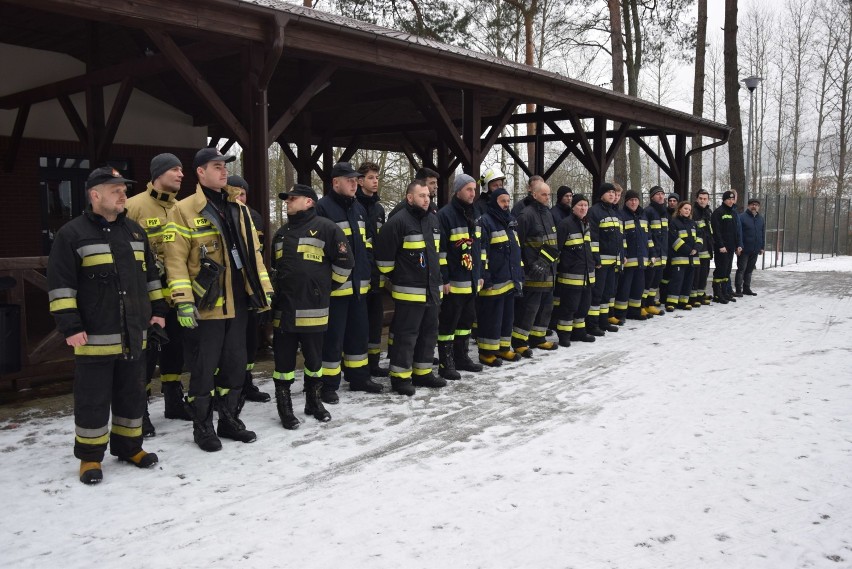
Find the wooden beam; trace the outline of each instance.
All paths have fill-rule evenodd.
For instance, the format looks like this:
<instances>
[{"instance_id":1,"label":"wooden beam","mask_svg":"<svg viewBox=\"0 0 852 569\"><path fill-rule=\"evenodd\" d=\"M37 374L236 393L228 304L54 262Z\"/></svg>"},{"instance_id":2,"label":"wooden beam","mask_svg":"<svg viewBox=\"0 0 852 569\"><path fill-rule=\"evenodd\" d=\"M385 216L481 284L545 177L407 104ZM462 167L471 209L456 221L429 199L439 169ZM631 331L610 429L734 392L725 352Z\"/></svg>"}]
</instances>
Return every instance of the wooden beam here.
<instances>
[{"instance_id":1,"label":"wooden beam","mask_svg":"<svg viewBox=\"0 0 852 569\"><path fill-rule=\"evenodd\" d=\"M299 96L290 104L288 108L275 122L269 131L269 140L277 140L281 135L321 88L327 83L337 68L337 66L332 64L325 64L302 90Z\"/></svg>"},{"instance_id":2,"label":"wooden beam","mask_svg":"<svg viewBox=\"0 0 852 569\"><path fill-rule=\"evenodd\" d=\"M518 99L512 98L506 103L497 116L497 122L493 124L490 131L481 144L481 150L483 157L487 154L493 146L505 127L520 103Z\"/></svg>"},{"instance_id":3,"label":"wooden beam","mask_svg":"<svg viewBox=\"0 0 852 569\"><path fill-rule=\"evenodd\" d=\"M674 154L672 150L669 142L667 136L662 135L658 137L667 159L673 181L675 178L679 178L680 174L678 170Z\"/></svg>"},{"instance_id":4,"label":"wooden beam","mask_svg":"<svg viewBox=\"0 0 852 569\"><path fill-rule=\"evenodd\" d=\"M5 172L10 173L13 171L20 145L24 132L30 109L30 104L19 107L12 132L4 167Z\"/></svg>"},{"instance_id":5,"label":"wooden beam","mask_svg":"<svg viewBox=\"0 0 852 569\"><path fill-rule=\"evenodd\" d=\"M463 137L466 148L469 152L470 160L467 169L467 173L477 180L480 175L480 168L483 154L481 150L482 139L481 102L479 92L473 89L463 91L464 102L463 105Z\"/></svg>"},{"instance_id":6,"label":"wooden beam","mask_svg":"<svg viewBox=\"0 0 852 569\"><path fill-rule=\"evenodd\" d=\"M354 136L351 140L340 157L339 161L344 162L349 162L354 155L359 149L361 142L361 136Z\"/></svg>"},{"instance_id":7,"label":"wooden beam","mask_svg":"<svg viewBox=\"0 0 852 569\"><path fill-rule=\"evenodd\" d=\"M266 56L258 78L257 88L266 90L273 75L276 70L282 54L284 45L284 31L290 19L288 15L281 13L277 13L273 16L272 35L272 39L271 43L266 49Z\"/></svg>"},{"instance_id":8,"label":"wooden beam","mask_svg":"<svg viewBox=\"0 0 852 569\"><path fill-rule=\"evenodd\" d=\"M523 170L528 177L534 176L526 164L515 152L509 144L502 144L503 147L510 156L514 159L516 164Z\"/></svg>"},{"instance_id":9,"label":"wooden beam","mask_svg":"<svg viewBox=\"0 0 852 569\"><path fill-rule=\"evenodd\" d=\"M419 146L412 136L407 132L403 132L402 135L410 146L421 159L422 167L426 167L438 171L438 169L435 163L431 152L427 152L424 148Z\"/></svg>"},{"instance_id":10,"label":"wooden beam","mask_svg":"<svg viewBox=\"0 0 852 569\"><path fill-rule=\"evenodd\" d=\"M237 142L235 138L229 138L221 148L219 149L222 154L226 154L232 147L236 142Z\"/></svg>"},{"instance_id":11,"label":"wooden beam","mask_svg":"<svg viewBox=\"0 0 852 569\"><path fill-rule=\"evenodd\" d=\"M635 137L634 140L664 172L669 178L673 179L672 171L668 164L662 160L660 156L641 138Z\"/></svg>"},{"instance_id":12,"label":"wooden beam","mask_svg":"<svg viewBox=\"0 0 852 569\"><path fill-rule=\"evenodd\" d=\"M209 148L217 148L220 141L221 141L221 137L211 137L211 138L207 146Z\"/></svg>"},{"instance_id":13,"label":"wooden beam","mask_svg":"<svg viewBox=\"0 0 852 569\"><path fill-rule=\"evenodd\" d=\"M615 155L618 151L624 140L629 129L629 123L623 122L620 125L616 133L613 137L610 147L607 152L606 157L604 170L608 169L614 159Z\"/></svg>"},{"instance_id":14,"label":"wooden beam","mask_svg":"<svg viewBox=\"0 0 852 569\"><path fill-rule=\"evenodd\" d=\"M107 159L121 120L125 112L128 103L133 91L133 79L128 77L124 79L119 89L101 138L97 147L97 161L100 162Z\"/></svg>"},{"instance_id":15,"label":"wooden beam","mask_svg":"<svg viewBox=\"0 0 852 569\"><path fill-rule=\"evenodd\" d=\"M564 161L574 150L570 148L566 148L554 162L542 175L545 180L548 180Z\"/></svg>"},{"instance_id":16,"label":"wooden beam","mask_svg":"<svg viewBox=\"0 0 852 569\"><path fill-rule=\"evenodd\" d=\"M576 112L569 109L568 112L570 121L575 134L576 134L578 141L583 152L587 156L588 164L592 166L593 171L600 171L600 165L596 157L588 140L588 137Z\"/></svg>"},{"instance_id":17,"label":"wooden beam","mask_svg":"<svg viewBox=\"0 0 852 569\"><path fill-rule=\"evenodd\" d=\"M88 146L88 133L86 127L73 104L68 95L64 94L60 94L58 97L58 101L70 123L80 143L84 146Z\"/></svg>"},{"instance_id":18,"label":"wooden beam","mask_svg":"<svg viewBox=\"0 0 852 569\"><path fill-rule=\"evenodd\" d=\"M249 136L247 131L198 70L170 37L165 32L151 28L146 28L145 31L158 48L164 54L180 73L183 78L213 113L216 117L237 139L241 145L247 145Z\"/></svg>"},{"instance_id":19,"label":"wooden beam","mask_svg":"<svg viewBox=\"0 0 852 569\"><path fill-rule=\"evenodd\" d=\"M415 102L420 108L425 118L435 120L437 133L443 134L447 143L456 155L462 158L463 162L468 166L471 162L471 156L438 95L433 86L421 78L420 83L422 89L420 97L415 97Z\"/></svg>"}]
</instances>

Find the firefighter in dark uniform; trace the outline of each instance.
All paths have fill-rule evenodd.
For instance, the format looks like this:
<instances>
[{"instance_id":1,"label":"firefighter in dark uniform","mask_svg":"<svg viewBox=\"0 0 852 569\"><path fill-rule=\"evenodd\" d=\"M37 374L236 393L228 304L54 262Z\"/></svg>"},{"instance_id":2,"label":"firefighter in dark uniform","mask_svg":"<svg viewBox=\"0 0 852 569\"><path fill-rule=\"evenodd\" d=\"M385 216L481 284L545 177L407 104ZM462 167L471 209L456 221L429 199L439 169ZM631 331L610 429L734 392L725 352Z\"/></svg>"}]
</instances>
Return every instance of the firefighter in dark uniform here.
<instances>
[{"instance_id":1,"label":"firefighter in dark uniform","mask_svg":"<svg viewBox=\"0 0 852 569\"><path fill-rule=\"evenodd\" d=\"M356 199L358 172L347 162L341 162L334 165L331 172L332 191L328 192L316 204L316 214L337 223L348 239L351 251L354 257L354 266L349 278L343 285L331 292L331 299L328 328L325 333L322 353L323 383L321 394L323 402L334 405L339 402L338 391L342 375L348 381L350 390L377 393L382 392L383 386L371 380L368 356L368 321L366 297L370 290L371 266L373 261L372 244L367 237L367 214L364 208Z\"/></svg>"},{"instance_id":2,"label":"firefighter in dark uniform","mask_svg":"<svg viewBox=\"0 0 852 569\"><path fill-rule=\"evenodd\" d=\"M449 203L439 210L437 215L441 233L440 258L443 287L443 296L439 319L438 343L439 363L439 376L453 381L460 379L459 371L481 372L482 365L471 360L468 351L472 325L476 317L476 297L481 285L481 250L479 230L473 205L477 189L476 181L468 174L459 174L454 180L452 196Z\"/></svg>"},{"instance_id":3,"label":"firefighter in dark uniform","mask_svg":"<svg viewBox=\"0 0 852 569\"><path fill-rule=\"evenodd\" d=\"M734 256L741 254L741 227L736 213L734 209L736 197L733 191L728 191L723 193L721 205L711 214L711 225L713 236L715 266L713 274L713 300L722 304L726 304L731 301L736 302L732 292L728 293L728 288Z\"/></svg>"},{"instance_id":4,"label":"firefighter in dark uniform","mask_svg":"<svg viewBox=\"0 0 852 569\"><path fill-rule=\"evenodd\" d=\"M369 329L368 345L367 349L370 375L374 377L388 377L388 368L380 367L381 351L381 342L384 314L384 294L385 278L378 269L374 261L371 266L370 290L366 296L366 301ZM367 242L371 247L386 220L386 214L379 195L379 178L380 170L377 164L370 162L363 162L358 169L358 180L359 186L356 191L356 197L367 213L366 226Z\"/></svg>"},{"instance_id":5,"label":"firefighter in dark uniform","mask_svg":"<svg viewBox=\"0 0 852 569\"><path fill-rule=\"evenodd\" d=\"M665 192L660 186L654 186L649 190L650 200L645 212L649 225L649 236L653 244L648 251L652 261L646 270L645 281L644 305L647 313L653 316L666 314L658 308L661 304L657 297L668 259L668 218L665 201Z\"/></svg>"},{"instance_id":6,"label":"firefighter in dark uniform","mask_svg":"<svg viewBox=\"0 0 852 569\"><path fill-rule=\"evenodd\" d=\"M560 346L569 347L572 340L587 342L595 342L595 337L586 331L586 317L591 304L591 291L595 281L595 261L591 246L591 233L585 220L589 207L587 198L583 194L572 195L572 212L557 225L557 239L561 246L557 268L555 294L561 298L557 310L556 328Z\"/></svg>"},{"instance_id":7,"label":"firefighter in dark uniform","mask_svg":"<svg viewBox=\"0 0 852 569\"><path fill-rule=\"evenodd\" d=\"M436 216L429 213L429 189L422 180L416 180L407 186L405 206L384 225L377 239L375 250L375 258L379 268L391 280L391 293L395 303L395 311L390 330L393 340L389 348L391 382L393 390L402 395L415 395L415 386L428 387L444 387L446 380L434 376L432 368L437 337L442 278L439 260L440 232Z\"/></svg>"},{"instance_id":8,"label":"firefighter in dark uniform","mask_svg":"<svg viewBox=\"0 0 852 569\"><path fill-rule=\"evenodd\" d=\"M481 255L483 284L479 292L477 308L478 330L477 342L480 363L492 367L499 367L503 361L516 361L521 357L511 349L511 337L514 318L515 297L522 293L524 278L521 257L520 242L517 232L517 223L510 211L511 199L506 188L498 188L492 192L486 207L486 213L479 218L481 233Z\"/></svg>"},{"instance_id":9,"label":"firefighter in dark uniform","mask_svg":"<svg viewBox=\"0 0 852 569\"><path fill-rule=\"evenodd\" d=\"M596 264L596 279L592 290L591 305L587 319L587 328L590 334L600 336L606 331L617 332L619 328L609 322L609 302L614 297L616 282L616 264L620 262L623 251L622 223L616 205L616 189L613 184L604 182L600 189L600 200L590 208L587 218L590 228L593 252Z\"/></svg>"},{"instance_id":10,"label":"firefighter in dark uniform","mask_svg":"<svg viewBox=\"0 0 852 569\"><path fill-rule=\"evenodd\" d=\"M246 343L247 361L244 382L241 395L246 400L254 402L268 402L272 399L269 394L260 390L253 382L253 371L258 350L260 329L269 314L269 311L259 313L253 309L249 309L246 328ZM263 252L265 222L259 212L247 205L247 194L249 187L245 179L238 175L228 176L227 185L241 190L236 199L248 208L255 229L257 241L260 245L260 251Z\"/></svg>"},{"instance_id":11,"label":"firefighter in dark uniform","mask_svg":"<svg viewBox=\"0 0 852 569\"><path fill-rule=\"evenodd\" d=\"M531 357L531 348L553 350L557 348L556 344L545 339L552 309L552 299L558 253L556 227L549 209L550 203L550 187L542 181L531 188L532 202L522 211L518 221L518 234L520 241L525 277L522 296L516 299L514 324L512 334L512 346L515 352L524 357Z\"/></svg>"},{"instance_id":12,"label":"firefighter in dark uniform","mask_svg":"<svg viewBox=\"0 0 852 569\"><path fill-rule=\"evenodd\" d=\"M145 190L127 200L126 207L127 216L145 229L163 287L166 287L163 237L165 233L168 213L177 202L176 198L183 178L182 162L173 154L165 153L153 157L150 166L151 179ZM181 379L183 368L183 351L181 327L178 323L174 309L170 309L165 319L166 338L159 338L155 335L148 339L146 358L146 391L150 398L152 378L159 362L161 386L165 407L164 417L171 419L191 420L184 406ZM150 420L146 405L143 421L143 437L155 436L156 432Z\"/></svg>"},{"instance_id":13,"label":"firefighter in dark uniform","mask_svg":"<svg viewBox=\"0 0 852 569\"><path fill-rule=\"evenodd\" d=\"M125 215L126 183L133 181L124 178L111 167L94 169L85 183L91 204L82 215L64 225L57 233L50 253L47 274L50 308L59 329L75 353L75 376L73 385L75 428L74 456L81 460L79 475L83 484L96 484L103 479L101 465L108 442L111 454L144 469L157 463L157 455L142 450L142 419L146 404L145 381L145 352L148 325L164 326L168 307L163 298L160 276L144 230Z\"/></svg>"},{"instance_id":14,"label":"firefighter in dark uniform","mask_svg":"<svg viewBox=\"0 0 852 569\"><path fill-rule=\"evenodd\" d=\"M694 307L711 304L711 300L706 293L706 286L710 270L710 264L713 254L713 244L711 218L712 212L709 206L709 193L703 189L698 192L692 207L692 218L696 224L698 235L703 241L697 258L699 264L694 267L693 288L691 299Z\"/></svg>"},{"instance_id":15,"label":"firefighter in dark uniform","mask_svg":"<svg viewBox=\"0 0 852 569\"><path fill-rule=\"evenodd\" d=\"M325 423L332 418L321 401L323 335L328 326L331 291L347 282L354 262L348 241L341 228L327 219L317 216L314 205L319 200L311 186L297 184L291 191L278 194L287 203L287 223L277 231L273 241L274 282L276 293L273 304L275 370L273 374L278 414L285 429L297 429L300 421L293 414L290 388L295 379L296 354L300 344L304 360L304 380L306 396L305 413Z\"/></svg>"},{"instance_id":16,"label":"firefighter in dark uniform","mask_svg":"<svg viewBox=\"0 0 852 569\"><path fill-rule=\"evenodd\" d=\"M625 202L620 211L623 224L624 246L624 266L619 277L618 287L615 298L614 316L623 324L626 318L644 320L648 317L647 312L643 313L642 301L645 288L644 277L646 268L649 264L649 247L648 222L640 203L638 191L628 190L625 195Z\"/></svg>"},{"instance_id":17,"label":"firefighter in dark uniform","mask_svg":"<svg viewBox=\"0 0 852 569\"><path fill-rule=\"evenodd\" d=\"M500 188L504 188L505 176L500 169L496 167L492 167L485 171L480 180L482 187L482 193L479 195L474 203L475 210L478 217L487 212L487 206L492 192Z\"/></svg>"},{"instance_id":18,"label":"firefighter in dark uniform","mask_svg":"<svg viewBox=\"0 0 852 569\"><path fill-rule=\"evenodd\" d=\"M193 163L198 182L195 193L180 201L169 213L169 225L164 239L167 278L172 300L176 306L178 321L184 328L185 353L191 373L187 402L193 421L193 439L203 451L214 452L222 449L219 437L250 443L257 439L239 418L246 365L246 324L249 310L268 311L273 290L260 251L260 247L248 209L236 199L240 189L228 186L226 163L236 158L223 156L216 148L204 148L197 152ZM214 432L212 416L214 392L217 397L219 420Z\"/></svg>"},{"instance_id":19,"label":"firefighter in dark uniform","mask_svg":"<svg viewBox=\"0 0 852 569\"><path fill-rule=\"evenodd\" d=\"M698 236L696 224L691 218L691 204L685 201L678 204L669 224L669 259L670 279L668 285L665 303L667 312L678 308L691 311L692 307L689 301L692 288L693 259L697 259L698 251L701 245L701 240Z\"/></svg>"}]
</instances>

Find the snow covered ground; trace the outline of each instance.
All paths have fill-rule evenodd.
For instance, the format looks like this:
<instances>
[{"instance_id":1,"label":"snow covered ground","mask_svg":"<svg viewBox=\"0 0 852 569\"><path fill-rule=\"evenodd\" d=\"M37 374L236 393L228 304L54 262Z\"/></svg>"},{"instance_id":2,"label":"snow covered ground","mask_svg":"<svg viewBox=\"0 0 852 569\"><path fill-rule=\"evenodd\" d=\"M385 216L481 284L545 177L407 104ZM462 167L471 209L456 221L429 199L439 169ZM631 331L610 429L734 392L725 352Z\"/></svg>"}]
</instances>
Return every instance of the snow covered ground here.
<instances>
[{"instance_id":1,"label":"snow covered ground","mask_svg":"<svg viewBox=\"0 0 852 569\"><path fill-rule=\"evenodd\" d=\"M483 374L468 374L442 391L420 389L414 398L341 392L342 404L331 408L334 420L324 426L309 419L295 433L279 427L273 404L250 404L242 417L260 436L251 446L227 441L222 452L207 454L194 447L188 424L163 420L161 399L151 407L159 435L145 444L162 459L157 468L145 472L106 458L103 484L88 488L77 481L78 462L72 457L73 419L67 411L51 415L33 412L0 422L0 567L114 567L129 568L194 567L407 568L411 567L742 568L852 567L852 301L852 258L840 257L755 273L753 286L760 296L629 325L593 344L577 345Z\"/></svg>"}]
</instances>

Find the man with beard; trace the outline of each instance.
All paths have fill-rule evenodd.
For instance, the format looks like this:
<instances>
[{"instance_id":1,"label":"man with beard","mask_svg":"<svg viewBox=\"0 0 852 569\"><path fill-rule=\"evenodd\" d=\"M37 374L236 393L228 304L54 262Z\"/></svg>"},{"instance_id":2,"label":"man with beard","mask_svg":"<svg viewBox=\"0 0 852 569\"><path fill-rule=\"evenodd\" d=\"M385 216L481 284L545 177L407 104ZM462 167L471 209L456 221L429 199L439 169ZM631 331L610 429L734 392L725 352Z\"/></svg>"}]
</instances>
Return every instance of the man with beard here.
<instances>
[{"instance_id":1,"label":"man with beard","mask_svg":"<svg viewBox=\"0 0 852 569\"><path fill-rule=\"evenodd\" d=\"M620 329L609 322L609 303L614 296L616 284L616 265L623 255L623 243L622 224L617 209L617 193L615 185L605 182L600 187L600 199L589 211L587 218L590 227L592 251L595 257L596 268L595 283L592 292L591 305L587 319L587 328L590 334L601 337L606 331L616 332Z\"/></svg>"},{"instance_id":2,"label":"man with beard","mask_svg":"<svg viewBox=\"0 0 852 569\"><path fill-rule=\"evenodd\" d=\"M648 252L653 262L646 270L645 281L646 285L644 306L647 313L653 316L666 314L657 307L662 303L657 299L658 290L662 294L660 287L666 268L668 256L668 219L665 201L665 191L659 186L654 186L649 190L650 201L645 211L649 224L649 235L653 244Z\"/></svg>"},{"instance_id":3,"label":"man with beard","mask_svg":"<svg viewBox=\"0 0 852 569\"><path fill-rule=\"evenodd\" d=\"M624 323L625 318L643 320L647 319L647 313L642 313L642 302L644 291L644 280L645 270L649 263L649 246L648 223L643 210L639 204L639 194L632 190L627 190L625 197L625 203L620 212L623 223L624 241L625 245L624 256L624 267L620 274L617 292L615 297L614 314L620 323Z\"/></svg>"},{"instance_id":4,"label":"man with beard","mask_svg":"<svg viewBox=\"0 0 852 569\"><path fill-rule=\"evenodd\" d=\"M698 236L702 241L697 259L699 264L694 269L692 303L694 307L711 304L711 300L706 293L706 286L710 269L710 264L713 254L713 239L711 227L711 219L712 211L709 206L709 193L703 189L698 192L692 210L692 218L696 223Z\"/></svg>"}]
</instances>

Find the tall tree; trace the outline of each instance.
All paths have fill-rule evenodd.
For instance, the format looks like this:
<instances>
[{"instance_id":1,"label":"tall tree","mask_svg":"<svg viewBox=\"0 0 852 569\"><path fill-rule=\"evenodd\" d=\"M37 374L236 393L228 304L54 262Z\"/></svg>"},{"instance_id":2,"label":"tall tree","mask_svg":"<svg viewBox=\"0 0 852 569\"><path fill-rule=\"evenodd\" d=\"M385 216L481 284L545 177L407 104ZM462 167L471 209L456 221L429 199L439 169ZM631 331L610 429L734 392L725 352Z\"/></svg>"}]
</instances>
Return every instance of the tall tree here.
<instances>
[{"instance_id":1,"label":"tall tree","mask_svg":"<svg viewBox=\"0 0 852 569\"><path fill-rule=\"evenodd\" d=\"M505 3L517 10L523 20L524 34L524 64L535 67L534 21L539 8L539 0L504 0ZM528 156L528 162L532 169L536 148L534 141L527 144ZM536 124L532 122L527 124L527 134L531 136L536 134ZM529 102L526 106L526 112L531 113L535 111L535 105ZM536 174L542 174L539 172L533 172Z\"/></svg>"},{"instance_id":2,"label":"tall tree","mask_svg":"<svg viewBox=\"0 0 852 569\"><path fill-rule=\"evenodd\" d=\"M838 54L840 58L838 62L836 79L839 101L839 115L837 123L837 136L838 144L835 198L841 200L844 196L845 183L849 168L848 159L848 154L852 136L852 91L852 0L843 0L843 8L839 13L839 20L836 24L839 37L839 45Z\"/></svg>"},{"instance_id":3,"label":"tall tree","mask_svg":"<svg viewBox=\"0 0 852 569\"><path fill-rule=\"evenodd\" d=\"M625 93L624 76L624 55L622 33L620 0L608 0L608 5L610 21L610 27L612 71L612 86L614 92ZM623 143L614 156L614 179L623 185L627 183L627 145Z\"/></svg>"},{"instance_id":4,"label":"tall tree","mask_svg":"<svg viewBox=\"0 0 852 569\"><path fill-rule=\"evenodd\" d=\"M705 88L705 61L707 26L707 0L698 0L697 28L694 73L693 102L693 116L703 117ZM690 186L696 191L700 190L703 185L703 154L699 152L692 157ZM699 134L692 138L692 149L702 147L702 138Z\"/></svg>"},{"instance_id":5,"label":"tall tree","mask_svg":"<svg viewBox=\"0 0 852 569\"><path fill-rule=\"evenodd\" d=\"M805 85L809 82L810 68L808 64L811 59L810 51L814 17L814 11L809 1L801 0L787 0L786 6L787 18L789 22L789 29L792 35L791 41L787 42L789 57L793 66L791 91L793 109L791 116L791 159L793 191L797 196L799 192L798 179L798 169L799 159L802 154L804 145L800 145L801 125L801 117Z\"/></svg>"},{"instance_id":6,"label":"tall tree","mask_svg":"<svg viewBox=\"0 0 852 569\"><path fill-rule=\"evenodd\" d=\"M816 93L815 109L817 113L817 128L815 136L811 180L809 190L810 197L816 197L820 191L820 176L823 129L831 106L830 83L830 67L838 48L839 37L830 31L833 19L831 10L822 3L814 3L813 10L819 19L821 32L815 39L818 46L816 53L816 65L820 72L820 78Z\"/></svg>"},{"instance_id":7,"label":"tall tree","mask_svg":"<svg viewBox=\"0 0 852 569\"><path fill-rule=\"evenodd\" d=\"M743 206L743 194L742 190L745 184L745 174L742 129L739 99L739 76L737 42L737 15L738 9L737 0L725 0L724 52L726 116L727 124L733 129L729 141L729 162L731 174L731 185L738 190L738 205Z\"/></svg>"}]
</instances>

